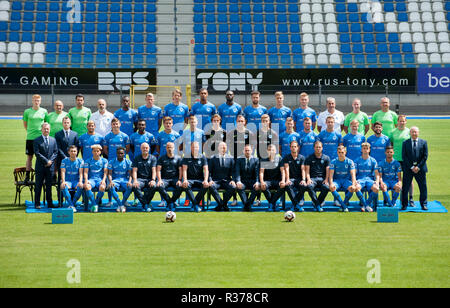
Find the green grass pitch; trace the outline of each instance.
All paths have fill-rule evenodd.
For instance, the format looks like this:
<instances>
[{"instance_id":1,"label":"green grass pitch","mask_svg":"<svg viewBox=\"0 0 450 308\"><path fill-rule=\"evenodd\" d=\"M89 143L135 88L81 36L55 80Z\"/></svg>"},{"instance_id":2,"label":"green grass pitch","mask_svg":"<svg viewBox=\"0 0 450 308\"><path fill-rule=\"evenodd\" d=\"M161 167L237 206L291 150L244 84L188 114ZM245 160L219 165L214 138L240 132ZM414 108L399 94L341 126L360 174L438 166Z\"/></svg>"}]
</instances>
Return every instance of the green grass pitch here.
<instances>
[{"instance_id":1,"label":"green grass pitch","mask_svg":"<svg viewBox=\"0 0 450 308\"><path fill-rule=\"evenodd\" d=\"M23 166L25 161L24 146L25 133L20 120L1 120L0 161L0 287L254 287L449 287L450 239L448 214L427 214L401 213L399 224L376 224L376 213L301 213L293 223L283 222L283 213L177 213L177 222L164 223L164 213L99 213L95 214L83 213L75 214L75 223L71 225L51 225L51 214L26 214L23 206L14 206L13 168ZM450 120L409 120L407 126L418 125L421 130L421 137L428 140L430 153L428 178L429 200L438 200L448 208L450 201L449 183ZM66 277L71 269L66 265L71 258L79 261L80 283L70 284ZM373 266L366 266L371 259L378 259L380 283L369 284L367 277ZM25 192L21 196L29 199L29 193ZM417 188L414 200L418 200Z\"/></svg>"}]
</instances>

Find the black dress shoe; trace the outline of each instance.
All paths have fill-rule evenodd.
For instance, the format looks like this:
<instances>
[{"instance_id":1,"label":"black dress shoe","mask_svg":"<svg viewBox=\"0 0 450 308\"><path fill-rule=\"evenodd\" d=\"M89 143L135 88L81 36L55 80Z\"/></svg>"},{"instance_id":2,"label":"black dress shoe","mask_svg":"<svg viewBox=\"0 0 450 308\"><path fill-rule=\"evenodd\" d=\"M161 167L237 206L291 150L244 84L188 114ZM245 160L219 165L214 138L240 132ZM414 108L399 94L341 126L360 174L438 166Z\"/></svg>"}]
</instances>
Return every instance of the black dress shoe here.
<instances>
[{"instance_id":1,"label":"black dress shoe","mask_svg":"<svg viewBox=\"0 0 450 308\"><path fill-rule=\"evenodd\" d=\"M243 207L243 211L246 212L251 212L251 207L247 205Z\"/></svg>"},{"instance_id":2,"label":"black dress shoe","mask_svg":"<svg viewBox=\"0 0 450 308\"><path fill-rule=\"evenodd\" d=\"M410 199L409 202L409 206L411 207L415 207L415 205L414 200Z\"/></svg>"},{"instance_id":3,"label":"black dress shoe","mask_svg":"<svg viewBox=\"0 0 450 308\"><path fill-rule=\"evenodd\" d=\"M422 210L427 211L428 209L426 205L423 205L421 206Z\"/></svg>"},{"instance_id":4,"label":"black dress shoe","mask_svg":"<svg viewBox=\"0 0 450 308\"><path fill-rule=\"evenodd\" d=\"M407 206L403 206L402 204L401 210L403 211L407 209Z\"/></svg>"}]
</instances>

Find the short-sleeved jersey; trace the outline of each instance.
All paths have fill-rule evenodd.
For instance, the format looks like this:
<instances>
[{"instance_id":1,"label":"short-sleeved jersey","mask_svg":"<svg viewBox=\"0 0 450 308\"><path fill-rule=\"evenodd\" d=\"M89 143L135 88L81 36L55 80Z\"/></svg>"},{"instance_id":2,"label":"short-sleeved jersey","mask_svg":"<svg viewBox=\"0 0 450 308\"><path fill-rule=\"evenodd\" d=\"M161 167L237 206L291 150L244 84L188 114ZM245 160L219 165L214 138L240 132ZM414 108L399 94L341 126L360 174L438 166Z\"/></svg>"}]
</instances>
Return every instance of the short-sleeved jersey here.
<instances>
[{"instance_id":1,"label":"short-sleeved jersey","mask_svg":"<svg viewBox=\"0 0 450 308\"><path fill-rule=\"evenodd\" d=\"M108 146L108 159L111 160L116 158L117 157L117 153L116 152L118 147L125 147L130 144L130 139L127 134L124 133L120 131L118 134L113 134L115 133L111 132L105 136L105 146Z\"/></svg>"},{"instance_id":2,"label":"short-sleeved jersey","mask_svg":"<svg viewBox=\"0 0 450 308\"><path fill-rule=\"evenodd\" d=\"M269 158L264 158L260 160L260 168L265 170L264 171L264 175L263 177L264 181L281 181L281 172L280 168L283 167L282 160L281 156L277 155L273 161L270 161Z\"/></svg>"},{"instance_id":3,"label":"short-sleeved jersey","mask_svg":"<svg viewBox=\"0 0 450 308\"><path fill-rule=\"evenodd\" d=\"M170 180L179 179L179 167L181 167L182 162L182 158L177 155L173 155L175 156L171 158L166 155L164 155L159 157L157 161L157 166L161 166L161 178L163 179Z\"/></svg>"},{"instance_id":4,"label":"short-sleeved jersey","mask_svg":"<svg viewBox=\"0 0 450 308\"><path fill-rule=\"evenodd\" d=\"M188 129L183 131L182 140L186 149L188 149L189 148L191 143L194 142L199 142L200 146L206 141L206 137L204 131L198 128L197 128L193 131L192 131Z\"/></svg>"},{"instance_id":5,"label":"short-sleeved jersey","mask_svg":"<svg viewBox=\"0 0 450 308\"><path fill-rule=\"evenodd\" d=\"M387 136L383 135L379 137L375 136L377 135L373 135L367 138L367 142L371 145L370 156L374 158L378 162L382 162L385 158L385 151L386 147L390 145L390 140Z\"/></svg>"},{"instance_id":6,"label":"short-sleeved jersey","mask_svg":"<svg viewBox=\"0 0 450 308\"><path fill-rule=\"evenodd\" d=\"M394 156L393 158L398 161L403 161L402 156L402 148L403 142L410 138L410 132L409 128L405 128L404 130L395 129L392 133L392 138L390 138L391 143L393 144L394 150Z\"/></svg>"},{"instance_id":7,"label":"short-sleeved jersey","mask_svg":"<svg viewBox=\"0 0 450 308\"><path fill-rule=\"evenodd\" d=\"M215 153L216 149L216 145L221 142L226 142L227 138L227 134L225 130L221 127L220 129L216 131L212 129L205 131L206 143L204 148L204 152L207 153Z\"/></svg>"},{"instance_id":8,"label":"short-sleeved jersey","mask_svg":"<svg viewBox=\"0 0 450 308\"><path fill-rule=\"evenodd\" d=\"M350 133L343 137L343 144L347 149L347 157L351 159L353 161L360 157L362 155L361 146L366 140L366 139L363 134L358 133L354 135Z\"/></svg>"},{"instance_id":9,"label":"short-sleeved jersey","mask_svg":"<svg viewBox=\"0 0 450 308\"><path fill-rule=\"evenodd\" d=\"M202 102L197 102L192 106L191 111L191 115L195 115L198 120L198 128L204 130L206 125L211 123L211 118L215 113L216 115L217 111L216 106L209 102L207 102L204 104L200 103Z\"/></svg>"},{"instance_id":10,"label":"short-sleeved jersey","mask_svg":"<svg viewBox=\"0 0 450 308\"><path fill-rule=\"evenodd\" d=\"M293 115L293 119L296 124L296 131L299 133L304 130L304 127L303 122L306 117L310 118L313 123L317 121L317 114L312 108L308 107L306 109L298 108L294 110Z\"/></svg>"},{"instance_id":11,"label":"short-sleeved jersey","mask_svg":"<svg viewBox=\"0 0 450 308\"><path fill-rule=\"evenodd\" d=\"M252 107L254 106L249 106L245 107L243 113L245 118L247 122L247 127L254 132L259 129L260 124L262 115L267 114L267 111L268 112L266 107L260 105L256 108Z\"/></svg>"},{"instance_id":12,"label":"short-sleeved jersey","mask_svg":"<svg viewBox=\"0 0 450 308\"><path fill-rule=\"evenodd\" d=\"M399 182L398 173L402 172L402 170L400 162L394 159L390 162L390 163L385 160L379 163L378 168L379 166L379 171L381 174L383 181L394 181Z\"/></svg>"},{"instance_id":13,"label":"short-sleeved jersey","mask_svg":"<svg viewBox=\"0 0 450 308\"><path fill-rule=\"evenodd\" d=\"M61 163L61 169L65 169L65 181L68 182L78 182L79 180L79 175L80 169L82 169L84 163L82 159L78 158L77 158L73 161L72 162L68 156L67 158L63 159Z\"/></svg>"},{"instance_id":14,"label":"short-sleeved jersey","mask_svg":"<svg viewBox=\"0 0 450 308\"><path fill-rule=\"evenodd\" d=\"M149 108L145 105L138 107L138 119L145 120L146 124L146 131L150 132L151 134L156 135L159 131L160 127L159 126L159 120L162 119L163 115L162 109L160 107L156 106Z\"/></svg>"},{"instance_id":15,"label":"short-sleeved jersey","mask_svg":"<svg viewBox=\"0 0 450 308\"><path fill-rule=\"evenodd\" d=\"M104 138L100 135L96 133L93 135L91 135L87 133L84 134L79 137L80 148L81 146L82 150L82 156L85 161L93 157L91 146L95 144L101 145L103 148L104 144Z\"/></svg>"},{"instance_id":16,"label":"short-sleeved jersey","mask_svg":"<svg viewBox=\"0 0 450 308\"><path fill-rule=\"evenodd\" d=\"M374 113L372 117L371 122L373 124L376 122L381 122L383 125L383 134L389 137L390 138L393 131L395 129L398 122L398 116L395 112L390 110L387 112L383 112L382 110L378 110L378 111Z\"/></svg>"},{"instance_id":17,"label":"short-sleeved jersey","mask_svg":"<svg viewBox=\"0 0 450 308\"><path fill-rule=\"evenodd\" d=\"M246 145L250 144L252 139L253 139L253 134L250 130L246 129L245 128L244 132L240 132L236 129L235 129L228 134L228 144L229 146L228 151L230 152L234 159L236 159L243 154L244 149L245 145Z\"/></svg>"},{"instance_id":18,"label":"short-sleeved jersey","mask_svg":"<svg viewBox=\"0 0 450 308\"><path fill-rule=\"evenodd\" d=\"M310 133L306 133L304 130L300 132L300 154L304 156L305 158L308 157L314 153L314 144L318 139L318 135L313 131L308 132Z\"/></svg>"},{"instance_id":19,"label":"short-sleeved jersey","mask_svg":"<svg viewBox=\"0 0 450 308\"><path fill-rule=\"evenodd\" d=\"M326 177L326 168L329 167L330 163L330 159L327 155L323 154L319 158L314 154L313 154L306 158L305 162L305 166L309 166L310 168L309 174L311 179L314 178L320 178L325 179Z\"/></svg>"},{"instance_id":20,"label":"short-sleeved jersey","mask_svg":"<svg viewBox=\"0 0 450 308\"><path fill-rule=\"evenodd\" d=\"M318 139L322 142L323 146L323 153L328 156L329 156L331 160L337 158L337 149L340 144L343 143L343 139L341 134L336 132L336 131L329 132L326 130L322 130L318 136Z\"/></svg>"},{"instance_id":21,"label":"short-sleeved jersey","mask_svg":"<svg viewBox=\"0 0 450 308\"><path fill-rule=\"evenodd\" d=\"M78 136L80 136L86 133L87 133L87 122L89 121L92 114L91 110L88 108L83 106L80 110L75 107L71 108L68 113L68 115L71 119L72 127L71 125L72 130L78 133Z\"/></svg>"},{"instance_id":22,"label":"short-sleeved jersey","mask_svg":"<svg viewBox=\"0 0 450 308\"><path fill-rule=\"evenodd\" d=\"M223 128L227 131L229 131L235 128L236 124L236 117L241 114L242 114L242 107L238 104L234 102L231 106L226 103L224 103L218 107L218 113L221 117L222 118L222 122L221 124ZM226 127L229 126L231 127Z\"/></svg>"},{"instance_id":23,"label":"short-sleeved jersey","mask_svg":"<svg viewBox=\"0 0 450 308\"><path fill-rule=\"evenodd\" d=\"M277 146L279 145L279 137L275 131L271 129L267 131L263 131L262 129L259 129L256 135L257 144L255 145L256 149L257 156L258 158L267 157L267 149L269 145L273 144Z\"/></svg>"},{"instance_id":24,"label":"short-sleeved jersey","mask_svg":"<svg viewBox=\"0 0 450 308\"><path fill-rule=\"evenodd\" d=\"M33 140L40 136L42 134L41 129L41 127L44 122L47 115L47 110L41 107L37 110L32 109L34 108L29 108L25 110L23 115L23 119L27 124L27 140Z\"/></svg>"},{"instance_id":25,"label":"short-sleeved jersey","mask_svg":"<svg viewBox=\"0 0 450 308\"><path fill-rule=\"evenodd\" d=\"M137 168L137 178L142 179L147 179L147 180L152 178L152 168L156 168L156 165L157 161L156 157L150 154L149 155L146 160L140 155L136 157L132 163L132 168Z\"/></svg>"},{"instance_id":26,"label":"short-sleeved jersey","mask_svg":"<svg viewBox=\"0 0 450 308\"><path fill-rule=\"evenodd\" d=\"M285 131L279 136L279 140L281 147L281 156L284 157L289 154L290 154L290 143L293 141L297 141L300 147L300 136L297 132L289 133Z\"/></svg>"},{"instance_id":27,"label":"short-sleeved jersey","mask_svg":"<svg viewBox=\"0 0 450 308\"><path fill-rule=\"evenodd\" d=\"M84 160L83 168L89 170L88 173L88 179L96 179L100 180L103 179L104 173L104 169L107 169L108 165L108 160L102 157L99 158L99 160L95 160L93 157L87 160Z\"/></svg>"},{"instance_id":28,"label":"short-sleeved jersey","mask_svg":"<svg viewBox=\"0 0 450 308\"><path fill-rule=\"evenodd\" d=\"M151 146L156 145L157 141L155 137L150 133L146 131L143 135L138 132L133 133L130 137L130 144L133 145L134 149L133 153L134 157L141 155L141 150L140 148L142 143L147 143Z\"/></svg>"},{"instance_id":29,"label":"short-sleeved jersey","mask_svg":"<svg viewBox=\"0 0 450 308\"><path fill-rule=\"evenodd\" d=\"M109 160L108 166L108 170L112 171L112 179L115 180L121 179L122 180L126 180L128 181L130 176L130 172L132 169L132 164L130 160L126 158L125 158L121 161L120 161L116 158L112 160Z\"/></svg>"},{"instance_id":30,"label":"short-sleeved jersey","mask_svg":"<svg viewBox=\"0 0 450 308\"><path fill-rule=\"evenodd\" d=\"M302 176L301 167L304 165L305 161L305 157L299 154L295 160L292 155L293 154L289 154L285 156L284 157L281 163L283 167L286 164L290 165L289 166L289 175L291 179L303 180Z\"/></svg>"},{"instance_id":31,"label":"short-sleeved jersey","mask_svg":"<svg viewBox=\"0 0 450 308\"><path fill-rule=\"evenodd\" d=\"M344 126L349 127L350 127L350 124L353 120L357 120L359 123L358 129L358 133L365 135L365 127L366 125L370 125L370 121L367 114L363 112L360 111L360 112L356 114L352 112L348 114L345 118L344 122ZM350 133L350 128L349 131Z\"/></svg>"},{"instance_id":32,"label":"short-sleeved jersey","mask_svg":"<svg viewBox=\"0 0 450 308\"><path fill-rule=\"evenodd\" d=\"M179 133L173 130L172 131L171 133L167 133L164 131L159 132L158 136L157 137L157 144L159 145L160 149L159 158L167 153L166 148L167 143L170 142L175 143L175 151L177 154L177 145L176 140L180 137Z\"/></svg>"},{"instance_id":33,"label":"short-sleeved jersey","mask_svg":"<svg viewBox=\"0 0 450 308\"><path fill-rule=\"evenodd\" d=\"M364 179L368 179L375 180L375 170L378 170L378 166L377 162L374 158L369 156L369 158L367 159L363 159L362 157L358 158L355 162L356 172L356 176L357 180Z\"/></svg>"},{"instance_id":34,"label":"short-sleeved jersey","mask_svg":"<svg viewBox=\"0 0 450 308\"><path fill-rule=\"evenodd\" d=\"M173 120L173 129L180 133L181 134L184 128L185 119L189 117L190 112L189 111L189 107L186 105L180 102L179 105L175 105L174 103L170 103L164 107L163 115L171 117Z\"/></svg>"},{"instance_id":35,"label":"short-sleeved jersey","mask_svg":"<svg viewBox=\"0 0 450 308\"><path fill-rule=\"evenodd\" d=\"M333 180L352 180L351 173L352 170L356 170L355 165L353 161L347 157L342 161L340 161L339 158L333 159L330 164L330 170L333 170L334 172L333 176Z\"/></svg>"},{"instance_id":36,"label":"short-sleeved jersey","mask_svg":"<svg viewBox=\"0 0 450 308\"><path fill-rule=\"evenodd\" d=\"M122 108L120 108L114 113L114 117L118 119L121 123L121 125L120 130L129 136L131 136L134 132L134 125L138 120L138 113L135 109L130 109L126 111Z\"/></svg>"},{"instance_id":37,"label":"short-sleeved jersey","mask_svg":"<svg viewBox=\"0 0 450 308\"><path fill-rule=\"evenodd\" d=\"M268 110L268 114L270 118L272 124L272 128L274 128L274 124L278 124L278 133L280 134L286 130L285 122L288 117L292 117L292 113L291 109L285 106L281 107L282 108L273 107Z\"/></svg>"},{"instance_id":38,"label":"short-sleeved jersey","mask_svg":"<svg viewBox=\"0 0 450 308\"><path fill-rule=\"evenodd\" d=\"M199 180L203 181L204 180L203 167L208 165L206 157L203 155L199 155L199 157L195 158L190 155L192 157L184 157L182 160L182 164L183 166L187 166L187 180Z\"/></svg>"},{"instance_id":39,"label":"short-sleeved jersey","mask_svg":"<svg viewBox=\"0 0 450 308\"><path fill-rule=\"evenodd\" d=\"M67 116L67 112L62 111L60 114L55 113L57 112L52 112L47 115L44 121L50 124L50 136L55 137L55 134L59 131L63 129L63 125L62 123L63 119Z\"/></svg>"}]
</instances>

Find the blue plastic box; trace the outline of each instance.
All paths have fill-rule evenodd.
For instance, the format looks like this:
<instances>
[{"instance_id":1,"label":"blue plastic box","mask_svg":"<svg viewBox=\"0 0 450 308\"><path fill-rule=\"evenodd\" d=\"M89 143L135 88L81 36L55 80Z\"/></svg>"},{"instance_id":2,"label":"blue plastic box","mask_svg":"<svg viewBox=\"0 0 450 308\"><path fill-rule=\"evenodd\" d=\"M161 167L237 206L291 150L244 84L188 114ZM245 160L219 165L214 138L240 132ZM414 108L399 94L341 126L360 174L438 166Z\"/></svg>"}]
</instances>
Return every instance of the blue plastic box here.
<instances>
[{"instance_id":1,"label":"blue plastic box","mask_svg":"<svg viewBox=\"0 0 450 308\"><path fill-rule=\"evenodd\" d=\"M399 219L399 211L397 208L383 207L378 207L377 212L377 222L392 223L398 223Z\"/></svg>"},{"instance_id":2,"label":"blue plastic box","mask_svg":"<svg viewBox=\"0 0 450 308\"><path fill-rule=\"evenodd\" d=\"M73 224L73 214L74 214L72 209L63 208L61 209L52 209L52 224Z\"/></svg>"}]
</instances>

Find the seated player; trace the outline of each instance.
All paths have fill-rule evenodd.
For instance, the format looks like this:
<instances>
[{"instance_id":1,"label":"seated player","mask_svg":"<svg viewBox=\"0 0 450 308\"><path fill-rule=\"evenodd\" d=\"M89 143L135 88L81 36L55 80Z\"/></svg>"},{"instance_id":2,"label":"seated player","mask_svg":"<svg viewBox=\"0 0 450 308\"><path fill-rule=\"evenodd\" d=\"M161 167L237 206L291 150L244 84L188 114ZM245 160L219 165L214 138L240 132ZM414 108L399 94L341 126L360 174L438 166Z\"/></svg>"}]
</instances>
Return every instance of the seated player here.
<instances>
[{"instance_id":1,"label":"seated player","mask_svg":"<svg viewBox=\"0 0 450 308\"><path fill-rule=\"evenodd\" d=\"M346 148L343 146L339 146L337 150L338 158L332 160L330 164L329 185L331 191L335 199L337 199L341 207L340 211L348 212L348 205L349 201L356 189L357 184L356 179L356 169L353 161L346 156ZM345 197L344 202L337 191L345 191ZM360 191L357 191L358 198L364 198Z\"/></svg>"},{"instance_id":2,"label":"seated player","mask_svg":"<svg viewBox=\"0 0 450 308\"><path fill-rule=\"evenodd\" d=\"M183 181L182 186L179 190L185 191L189 200L192 204L192 210L196 212L201 212L200 204L203 198L209 187L209 172L207 160L205 156L199 152L200 148L199 142L195 141L191 143L191 153L186 153L182 161ZM200 189L194 199L193 188Z\"/></svg>"},{"instance_id":3,"label":"seated player","mask_svg":"<svg viewBox=\"0 0 450 308\"><path fill-rule=\"evenodd\" d=\"M82 194L83 190L83 161L81 158L77 158L78 150L77 146L73 145L68 148L69 156L61 161L61 183L60 185L61 191L69 206L69 208L76 212L76 203ZM75 189L76 189L74 197L72 198L69 191Z\"/></svg>"},{"instance_id":4,"label":"seated player","mask_svg":"<svg viewBox=\"0 0 450 308\"><path fill-rule=\"evenodd\" d=\"M135 158L132 164L132 177L133 181L132 185L134 194L141 204L144 212L152 212L151 201L155 192L156 182L156 157L150 154L150 148L149 144L145 142L141 144L141 155Z\"/></svg>"},{"instance_id":5,"label":"seated player","mask_svg":"<svg viewBox=\"0 0 450 308\"><path fill-rule=\"evenodd\" d=\"M211 194L218 204L215 209L217 211L230 211L227 204L229 200L233 195L235 191L236 185L232 178L235 166L234 165L235 163L233 157L227 153L227 145L224 141L218 144L218 154L213 156L208 163L208 168L210 171L210 177L209 186ZM218 191L220 189L225 189L226 191L223 195L223 200L222 200Z\"/></svg>"},{"instance_id":6,"label":"seated player","mask_svg":"<svg viewBox=\"0 0 450 308\"><path fill-rule=\"evenodd\" d=\"M84 187L88 198L91 202L91 212L98 212L98 204L100 204L103 196L106 189L106 182L108 162L107 159L100 157L103 148L99 145L92 145L92 151L93 157L85 161L83 166L84 170L84 178L85 182ZM97 190L98 191L96 200L94 197L93 190Z\"/></svg>"},{"instance_id":7,"label":"seated player","mask_svg":"<svg viewBox=\"0 0 450 308\"><path fill-rule=\"evenodd\" d=\"M300 142L300 135L296 132L294 130L294 121L291 117L287 117L285 125L286 125L286 129L284 132L280 133L279 139L280 139L279 151L280 151L282 157L284 157L290 154L291 153L290 144L293 140L294 141Z\"/></svg>"},{"instance_id":8,"label":"seated player","mask_svg":"<svg viewBox=\"0 0 450 308\"><path fill-rule=\"evenodd\" d=\"M305 172L305 158L299 154L299 146L297 140L290 141L290 153L283 158L282 163L284 167L285 179L285 189L292 203L293 209L296 211L304 212L302 205L299 205L300 200L304 200L304 192L306 191Z\"/></svg>"},{"instance_id":9,"label":"seated player","mask_svg":"<svg viewBox=\"0 0 450 308\"><path fill-rule=\"evenodd\" d=\"M268 211L273 212L277 211L276 204L277 200L284 194L285 181L284 176L284 168L281 162L281 157L277 153L277 148L274 144L270 144L267 149L267 154L268 158L264 158L260 160L260 169L259 173L260 189L264 194L266 198L269 203ZM270 191L275 189L276 193L272 195Z\"/></svg>"},{"instance_id":10,"label":"seated player","mask_svg":"<svg viewBox=\"0 0 450 308\"><path fill-rule=\"evenodd\" d=\"M132 169L131 165L132 165L131 161L125 157L125 148L119 147L116 151L116 158L109 161L108 168L108 177L109 181L108 188L111 192L114 199L117 203L117 212L126 212L126 206L128 198L132 191L131 171ZM123 197L122 202L119 197L118 192L119 191L123 193Z\"/></svg>"},{"instance_id":11,"label":"seated player","mask_svg":"<svg viewBox=\"0 0 450 308\"><path fill-rule=\"evenodd\" d=\"M305 159L305 170L307 190L308 193L311 198L314 208L319 212L323 212L322 204L324 201L329 191L328 181L329 175L329 171L330 159L327 155L323 154L323 146L321 141L316 141L314 145L314 153ZM318 188L320 192L319 197L317 197L315 191Z\"/></svg>"},{"instance_id":12,"label":"seated player","mask_svg":"<svg viewBox=\"0 0 450 308\"><path fill-rule=\"evenodd\" d=\"M369 192L369 198L366 203L362 203L361 212L371 212L374 210L369 206L373 203L376 207L379 189L379 177L378 166L377 162L374 158L370 156L370 144L366 142L362 144L362 156L355 161L357 185L357 190L364 190Z\"/></svg>"},{"instance_id":13,"label":"seated player","mask_svg":"<svg viewBox=\"0 0 450 308\"><path fill-rule=\"evenodd\" d=\"M395 206L398 198L402 189L402 170L400 162L394 159L394 150L393 146L388 146L385 151L386 155L386 159L379 164L380 180L380 188L383 193L384 203L391 207ZM392 190L392 201L389 197L388 190Z\"/></svg>"},{"instance_id":14,"label":"seated player","mask_svg":"<svg viewBox=\"0 0 450 308\"><path fill-rule=\"evenodd\" d=\"M244 148L244 157L239 157L235 164L234 180L236 184L236 190L239 195L244 206L243 209L245 211L251 211L251 205L254 201L257 195L256 191L260 191L260 185L258 179L259 173L259 160L255 157L252 156L253 150L251 144L247 144ZM252 189L250 196L249 198L245 192L246 189Z\"/></svg>"},{"instance_id":15,"label":"seated player","mask_svg":"<svg viewBox=\"0 0 450 308\"><path fill-rule=\"evenodd\" d=\"M156 171L157 179L156 190L160 195L161 197L166 203L169 211L175 211L175 201L181 196L175 192L182 186L182 164L181 166L182 158L175 154L175 144L172 142L167 142L166 147L166 154L160 156L157 162ZM175 190L171 198L167 192L167 188L172 188Z\"/></svg>"}]
</instances>

